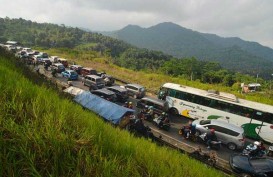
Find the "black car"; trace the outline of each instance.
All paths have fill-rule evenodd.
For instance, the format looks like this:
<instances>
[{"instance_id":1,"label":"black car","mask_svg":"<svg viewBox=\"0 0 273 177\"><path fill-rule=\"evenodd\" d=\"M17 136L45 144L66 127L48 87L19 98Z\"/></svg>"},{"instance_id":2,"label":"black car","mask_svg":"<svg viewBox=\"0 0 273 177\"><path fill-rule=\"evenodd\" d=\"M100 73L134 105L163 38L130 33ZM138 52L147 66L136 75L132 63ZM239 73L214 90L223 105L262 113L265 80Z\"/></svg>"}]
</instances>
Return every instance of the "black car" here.
<instances>
[{"instance_id":1,"label":"black car","mask_svg":"<svg viewBox=\"0 0 273 177\"><path fill-rule=\"evenodd\" d=\"M117 97L115 93L109 90L104 88L105 89L92 90L90 91L91 93L96 95L107 100L112 102L116 102L117 101Z\"/></svg>"},{"instance_id":2,"label":"black car","mask_svg":"<svg viewBox=\"0 0 273 177\"><path fill-rule=\"evenodd\" d=\"M252 158L246 155L238 154L234 154L230 156L230 165L232 169L236 172L241 174L241 176L252 177L272 177L273 175L273 159L265 158Z\"/></svg>"},{"instance_id":3,"label":"black car","mask_svg":"<svg viewBox=\"0 0 273 177\"><path fill-rule=\"evenodd\" d=\"M111 86L113 87L108 87L107 89L115 93L117 97L117 101L122 102L123 102L127 101L129 97L128 93L126 89L119 86Z\"/></svg>"}]
</instances>

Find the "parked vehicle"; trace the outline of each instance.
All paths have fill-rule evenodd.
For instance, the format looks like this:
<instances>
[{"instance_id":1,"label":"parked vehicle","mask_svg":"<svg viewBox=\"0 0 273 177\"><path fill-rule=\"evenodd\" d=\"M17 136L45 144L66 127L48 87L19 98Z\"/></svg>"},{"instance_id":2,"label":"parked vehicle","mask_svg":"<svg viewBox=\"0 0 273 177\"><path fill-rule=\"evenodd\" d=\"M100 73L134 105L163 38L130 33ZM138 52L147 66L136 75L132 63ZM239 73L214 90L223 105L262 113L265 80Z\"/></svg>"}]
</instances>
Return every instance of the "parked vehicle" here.
<instances>
[{"instance_id":1,"label":"parked vehicle","mask_svg":"<svg viewBox=\"0 0 273 177\"><path fill-rule=\"evenodd\" d=\"M35 55L31 58L33 58L33 62L36 64L41 64L43 61L43 57L40 55ZM30 54L29 56L31 56Z\"/></svg>"},{"instance_id":2,"label":"parked vehicle","mask_svg":"<svg viewBox=\"0 0 273 177\"><path fill-rule=\"evenodd\" d=\"M94 75L86 75L83 79L82 81L84 85L91 87L90 88L90 90L94 90L103 88L105 85L104 81L101 77Z\"/></svg>"},{"instance_id":3,"label":"parked vehicle","mask_svg":"<svg viewBox=\"0 0 273 177\"><path fill-rule=\"evenodd\" d=\"M66 70L61 73L63 77L65 77L71 80L77 80L78 78L78 74L73 70Z\"/></svg>"},{"instance_id":4,"label":"parked vehicle","mask_svg":"<svg viewBox=\"0 0 273 177\"><path fill-rule=\"evenodd\" d=\"M166 101L155 98L149 97L144 97L142 98L138 101L137 102L136 107L142 109L146 107L144 106L152 106L154 111L154 114L161 115L163 111L164 112L167 112L168 110L168 103Z\"/></svg>"},{"instance_id":5,"label":"parked vehicle","mask_svg":"<svg viewBox=\"0 0 273 177\"><path fill-rule=\"evenodd\" d=\"M47 53L43 52L41 52L37 55L39 55L43 58L49 58Z\"/></svg>"},{"instance_id":6,"label":"parked vehicle","mask_svg":"<svg viewBox=\"0 0 273 177\"><path fill-rule=\"evenodd\" d=\"M116 94L113 92L109 90L104 88L105 89L92 90L90 91L91 93L96 95L107 100L112 102L116 102L117 100Z\"/></svg>"},{"instance_id":7,"label":"parked vehicle","mask_svg":"<svg viewBox=\"0 0 273 177\"><path fill-rule=\"evenodd\" d=\"M52 65L52 62L47 58L43 58L41 62L43 65L47 65L48 66Z\"/></svg>"},{"instance_id":8,"label":"parked vehicle","mask_svg":"<svg viewBox=\"0 0 273 177\"><path fill-rule=\"evenodd\" d=\"M248 156L240 154L232 154L230 157L229 163L233 171L237 172L238 173L242 176L247 177L272 177L273 175L273 159L265 158L252 158Z\"/></svg>"},{"instance_id":9,"label":"parked vehicle","mask_svg":"<svg viewBox=\"0 0 273 177\"><path fill-rule=\"evenodd\" d=\"M59 58L58 56L52 56L49 58L52 63L57 63Z\"/></svg>"},{"instance_id":10,"label":"parked vehicle","mask_svg":"<svg viewBox=\"0 0 273 177\"><path fill-rule=\"evenodd\" d=\"M54 63L51 65L51 69L54 70L56 70L57 73L61 73L61 72L65 71L65 67L60 63Z\"/></svg>"},{"instance_id":11,"label":"parked vehicle","mask_svg":"<svg viewBox=\"0 0 273 177\"><path fill-rule=\"evenodd\" d=\"M80 65L72 65L69 67L72 71L73 70L79 74L81 74L81 69L84 68Z\"/></svg>"},{"instance_id":12,"label":"parked vehicle","mask_svg":"<svg viewBox=\"0 0 273 177\"><path fill-rule=\"evenodd\" d=\"M58 60L59 63L63 64L63 65L66 69L68 67L68 63L66 59L60 58Z\"/></svg>"},{"instance_id":13,"label":"parked vehicle","mask_svg":"<svg viewBox=\"0 0 273 177\"><path fill-rule=\"evenodd\" d=\"M233 124L231 124L221 120L196 120L191 123L196 125L196 133L199 135L203 133L207 133L208 131L208 129L214 129L218 139L224 144L226 144L228 149L233 150L239 149L243 149L245 145L245 141L244 132L243 128L240 127Z\"/></svg>"},{"instance_id":14,"label":"parked vehicle","mask_svg":"<svg viewBox=\"0 0 273 177\"><path fill-rule=\"evenodd\" d=\"M95 69L89 68L82 68L81 70L81 74L83 77L87 75L97 75L97 71Z\"/></svg>"},{"instance_id":15,"label":"parked vehicle","mask_svg":"<svg viewBox=\"0 0 273 177\"><path fill-rule=\"evenodd\" d=\"M124 86L128 91L128 93L129 95L134 97L135 98L139 98L139 99L144 97L146 93L146 91L145 87L137 84L127 84Z\"/></svg>"},{"instance_id":16,"label":"parked vehicle","mask_svg":"<svg viewBox=\"0 0 273 177\"><path fill-rule=\"evenodd\" d=\"M107 89L114 92L115 93L117 97L117 101L122 102L123 102L127 101L129 97L128 95L128 91L126 89L119 86L111 86L113 87L108 87Z\"/></svg>"}]
</instances>

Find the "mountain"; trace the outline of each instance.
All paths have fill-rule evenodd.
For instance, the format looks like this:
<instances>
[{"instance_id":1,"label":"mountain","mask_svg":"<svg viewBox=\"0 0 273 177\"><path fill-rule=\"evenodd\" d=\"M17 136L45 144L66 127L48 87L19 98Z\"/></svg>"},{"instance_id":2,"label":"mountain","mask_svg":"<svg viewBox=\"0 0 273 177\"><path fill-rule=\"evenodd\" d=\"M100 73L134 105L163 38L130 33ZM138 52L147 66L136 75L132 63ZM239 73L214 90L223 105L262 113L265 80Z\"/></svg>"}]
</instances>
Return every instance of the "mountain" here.
<instances>
[{"instance_id":1,"label":"mountain","mask_svg":"<svg viewBox=\"0 0 273 177\"><path fill-rule=\"evenodd\" d=\"M214 34L210 34L202 33L185 28L170 22L164 22L148 28L144 28L134 25L129 25L120 30L112 32L102 33L104 34L127 42L138 47L161 51L179 58L190 57L195 57L200 60L217 61L224 67L231 70L254 75L258 73L266 76L269 73L273 73L273 49L263 46L256 42L248 42L236 37L226 38L221 37Z\"/></svg>"}]
</instances>

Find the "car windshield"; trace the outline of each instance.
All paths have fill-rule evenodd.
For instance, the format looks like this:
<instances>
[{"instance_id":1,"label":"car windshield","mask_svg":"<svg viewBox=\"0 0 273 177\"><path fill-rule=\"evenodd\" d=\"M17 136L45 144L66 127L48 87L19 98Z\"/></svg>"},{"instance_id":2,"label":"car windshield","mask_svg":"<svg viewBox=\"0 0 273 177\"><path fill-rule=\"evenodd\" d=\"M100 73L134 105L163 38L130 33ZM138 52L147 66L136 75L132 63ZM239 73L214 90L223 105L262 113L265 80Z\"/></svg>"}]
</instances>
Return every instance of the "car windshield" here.
<instances>
[{"instance_id":1,"label":"car windshield","mask_svg":"<svg viewBox=\"0 0 273 177\"><path fill-rule=\"evenodd\" d=\"M140 91L143 92L145 91L145 88L140 88Z\"/></svg>"},{"instance_id":2,"label":"car windshield","mask_svg":"<svg viewBox=\"0 0 273 177\"><path fill-rule=\"evenodd\" d=\"M200 125L204 125L212 123L211 122L211 120L201 120L200 123Z\"/></svg>"},{"instance_id":3,"label":"car windshield","mask_svg":"<svg viewBox=\"0 0 273 177\"><path fill-rule=\"evenodd\" d=\"M63 65L59 65L58 68L63 69L65 67Z\"/></svg>"},{"instance_id":4,"label":"car windshield","mask_svg":"<svg viewBox=\"0 0 273 177\"><path fill-rule=\"evenodd\" d=\"M97 81L95 82L99 83L103 83L103 79L101 78L99 78L95 80Z\"/></svg>"},{"instance_id":5,"label":"car windshield","mask_svg":"<svg viewBox=\"0 0 273 177\"><path fill-rule=\"evenodd\" d=\"M69 72L72 74L70 75L77 75L77 73L73 71Z\"/></svg>"}]
</instances>

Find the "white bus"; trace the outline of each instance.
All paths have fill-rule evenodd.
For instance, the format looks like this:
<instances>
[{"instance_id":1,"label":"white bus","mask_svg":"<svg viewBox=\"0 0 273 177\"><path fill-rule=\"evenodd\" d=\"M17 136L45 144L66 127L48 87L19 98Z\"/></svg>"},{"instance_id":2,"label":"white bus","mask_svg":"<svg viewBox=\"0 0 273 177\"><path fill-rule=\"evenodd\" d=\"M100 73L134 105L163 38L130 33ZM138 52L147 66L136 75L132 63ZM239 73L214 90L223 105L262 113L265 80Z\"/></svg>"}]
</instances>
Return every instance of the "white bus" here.
<instances>
[{"instance_id":1,"label":"white bus","mask_svg":"<svg viewBox=\"0 0 273 177\"><path fill-rule=\"evenodd\" d=\"M268 142L273 143L273 106L268 105L259 103L237 98L236 96L228 93L219 92L212 90L207 91L177 84L169 83L165 83L160 89L159 98L167 101L169 105L169 109L172 114L177 114L193 119L219 119L224 120L230 123L243 127L245 132L245 136L255 139L260 139Z\"/></svg>"}]
</instances>

